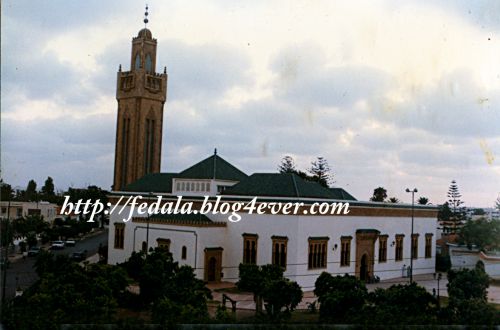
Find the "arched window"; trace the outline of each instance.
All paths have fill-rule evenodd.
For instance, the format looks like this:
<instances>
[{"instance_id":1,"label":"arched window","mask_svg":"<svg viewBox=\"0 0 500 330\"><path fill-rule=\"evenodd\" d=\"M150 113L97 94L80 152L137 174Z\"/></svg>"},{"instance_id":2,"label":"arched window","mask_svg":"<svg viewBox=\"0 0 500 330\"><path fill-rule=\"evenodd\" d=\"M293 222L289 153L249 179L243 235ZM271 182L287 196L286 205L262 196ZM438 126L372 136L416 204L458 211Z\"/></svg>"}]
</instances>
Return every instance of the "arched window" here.
<instances>
[{"instance_id":1,"label":"arched window","mask_svg":"<svg viewBox=\"0 0 500 330\"><path fill-rule=\"evenodd\" d=\"M187 257L187 250L186 246L183 246L182 249L181 259L185 260Z\"/></svg>"},{"instance_id":2,"label":"arched window","mask_svg":"<svg viewBox=\"0 0 500 330\"><path fill-rule=\"evenodd\" d=\"M150 54L147 54L146 56L145 67L147 72L152 72L152 60Z\"/></svg>"},{"instance_id":3,"label":"arched window","mask_svg":"<svg viewBox=\"0 0 500 330\"><path fill-rule=\"evenodd\" d=\"M141 59L139 54L136 54L135 61L135 69L140 69L141 67Z\"/></svg>"}]
</instances>

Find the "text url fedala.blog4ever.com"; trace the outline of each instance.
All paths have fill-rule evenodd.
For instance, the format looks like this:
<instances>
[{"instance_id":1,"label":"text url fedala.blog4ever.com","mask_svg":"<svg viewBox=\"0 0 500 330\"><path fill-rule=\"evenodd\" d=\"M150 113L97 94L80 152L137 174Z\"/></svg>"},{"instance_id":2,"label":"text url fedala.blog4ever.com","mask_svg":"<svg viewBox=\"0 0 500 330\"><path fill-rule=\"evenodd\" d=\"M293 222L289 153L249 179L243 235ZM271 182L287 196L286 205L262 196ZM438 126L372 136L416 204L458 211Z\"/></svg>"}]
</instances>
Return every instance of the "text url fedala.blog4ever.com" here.
<instances>
[{"instance_id":1,"label":"text url fedala.blog4ever.com","mask_svg":"<svg viewBox=\"0 0 500 330\"><path fill-rule=\"evenodd\" d=\"M164 200L163 196L158 196L154 202L139 201L143 199L139 194L135 196L121 196L114 206L109 201L106 205L98 199L94 201L81 199L76 202L69 202L70 196L66 196L60 213L62 215L67 215L71 214L78 215L90 215L88 222L94 222L94 217L102 212L105 214L114 214L117 210L120 215L124 214L127 216L122 219L125 222L129 221L136 212L140 215L175 214L200 214L205 215L209 214L218 215L216 214L228 215L228 220L232 222L239 222L242 218L241 213L251 214L312 215L344 215L349 213L349 203L335 202L315 202L307 205L303 202L259 202L257 196L248 201L222 201L221 196L217 196L214 200L210 200L210 196L204 196L201 207L195 206L200 202L188 201L183 201L183 196L177 196L176 201L168 200ZM129 207L128 212L124 211Z\"/></svg>"}]
</instances>

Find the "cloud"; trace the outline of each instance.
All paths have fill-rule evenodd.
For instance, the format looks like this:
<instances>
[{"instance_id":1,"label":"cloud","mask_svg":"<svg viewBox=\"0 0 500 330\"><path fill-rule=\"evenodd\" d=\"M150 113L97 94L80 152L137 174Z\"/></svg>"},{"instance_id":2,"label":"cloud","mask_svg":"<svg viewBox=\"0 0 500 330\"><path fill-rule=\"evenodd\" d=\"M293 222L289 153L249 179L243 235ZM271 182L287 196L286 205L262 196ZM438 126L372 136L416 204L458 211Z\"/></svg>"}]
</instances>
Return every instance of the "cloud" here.
<instances>
[{"instance_id":1,"label":"cloud","mask_svg":"<svg viewBox=\"0 0 500 330\"><path fill-rule=\"evenodd\" d=\"M319 2L314 5L298 2L284 6L278 3L199 2L189 3L152 1L150 27L158 43L157 71L169 70L168 99L165 106L162 171L179 171L212 154L216 146L221 156L248 173L274 171L283 155L292 154L301 169L307 169L316 156L325 156L334 170L337 183L359 198L368 199L376 186L385 186L390 194L408 202L404 187L416 187L434 203L444 201L450 179L457 179L467 203L488 207L498 194L500 141L500 83L498 5L489 1L467 2L356 2ZM96 184L108 188L112 182L116 119L116 73L119 63L127 71L130 61L130 41L141 27L142 6L132 1L79 3L63 1L49 2L8 1L3 3L2 50L2 172L7 182L23 186L33 177L41 184L49 174L53 176L57 186Z\"/></svg>"}]
</instances>

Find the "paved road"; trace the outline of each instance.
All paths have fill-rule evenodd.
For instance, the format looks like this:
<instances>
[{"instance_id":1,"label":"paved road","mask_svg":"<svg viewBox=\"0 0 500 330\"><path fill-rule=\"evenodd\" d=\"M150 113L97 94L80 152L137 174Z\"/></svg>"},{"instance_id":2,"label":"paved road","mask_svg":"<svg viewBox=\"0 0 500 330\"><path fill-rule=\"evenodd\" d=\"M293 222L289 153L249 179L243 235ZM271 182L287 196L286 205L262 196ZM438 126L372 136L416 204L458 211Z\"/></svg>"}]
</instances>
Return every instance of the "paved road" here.
<instances>
[{"instance_id":1,"label":"paved road","mask_svg":"<svg viewBox=\"0 0 500 330\"><path fill-rule=\"evenodd\" d=\"M12 299L15 295L16 286L25 289L33 284L38 278L34 268L33 268L36 258L34 257L28 257L25 259L19 259L12 262L7 270L6 289L5 293L6 295L6 299ZM107 235L107 230L102 233L96 235L85 239L76 243L75 247L68 247L62 250L52 251L56 254L63 254L70 255L74 252L85 250L88 250L88 256L97 253L99 244L107 245L108 233Z\"/></svg>"}]
</instances>

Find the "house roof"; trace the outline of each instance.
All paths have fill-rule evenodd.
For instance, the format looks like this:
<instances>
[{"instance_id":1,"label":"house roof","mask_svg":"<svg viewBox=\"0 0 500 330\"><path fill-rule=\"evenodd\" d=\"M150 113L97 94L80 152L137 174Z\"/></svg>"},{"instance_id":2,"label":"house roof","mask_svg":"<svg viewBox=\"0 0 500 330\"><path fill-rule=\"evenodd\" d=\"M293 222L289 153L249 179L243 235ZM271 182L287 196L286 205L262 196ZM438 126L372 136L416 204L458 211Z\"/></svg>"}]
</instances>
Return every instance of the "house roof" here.
<instances>
[{"instance_id":1,"label":"house roof","mask_svg":"<svg viewBox=\"0 0 500 330\"><path fill-rule=\"evenodd\" d=\"M337 191L332 191L315 182L306 181L293 173L257 173L251 175L246 179L224 191L224 195L257 196L290 197L316 198L333 199L345 199L348 197L355 200L351 195L346 192L342 195Z\"/></svg>"},{"instance_id":2,"label":"house roof","mask_svg":"<svg viewBox=\"0 0 500 330\"><path fill-rule=\"evenodd\" d=\"M207 158L192 166L175 176L177 178L202 179L213 179L235 181L242 181L248 177L245 173L240 170L219 156L215 154Z\"/></svg>"},{"instance_id":3,"label":"house roof","mask_svg":"<svg viewBox=\"0 0 500 330\"><path fill-rule=\"evenodd\" d=\"M335 197L334 198L336 199L343 200L350 200L354 201L358 200L349 193L342 188L329 188L330 192L337 197Z\"/></svg>"},{"instance_id":4,"label":"house roof","mask_svg":"<svg viewBox=\"0 0 500 330\"><path fill-rule=\"evenodd\" d=\"M176 177L177 173L152 173L146 175L139 179L133 182L128 185L123 189L124 191L141 192L147 192L168 193L172 192L172 178Z\"/></svg>"}]
</instances>

